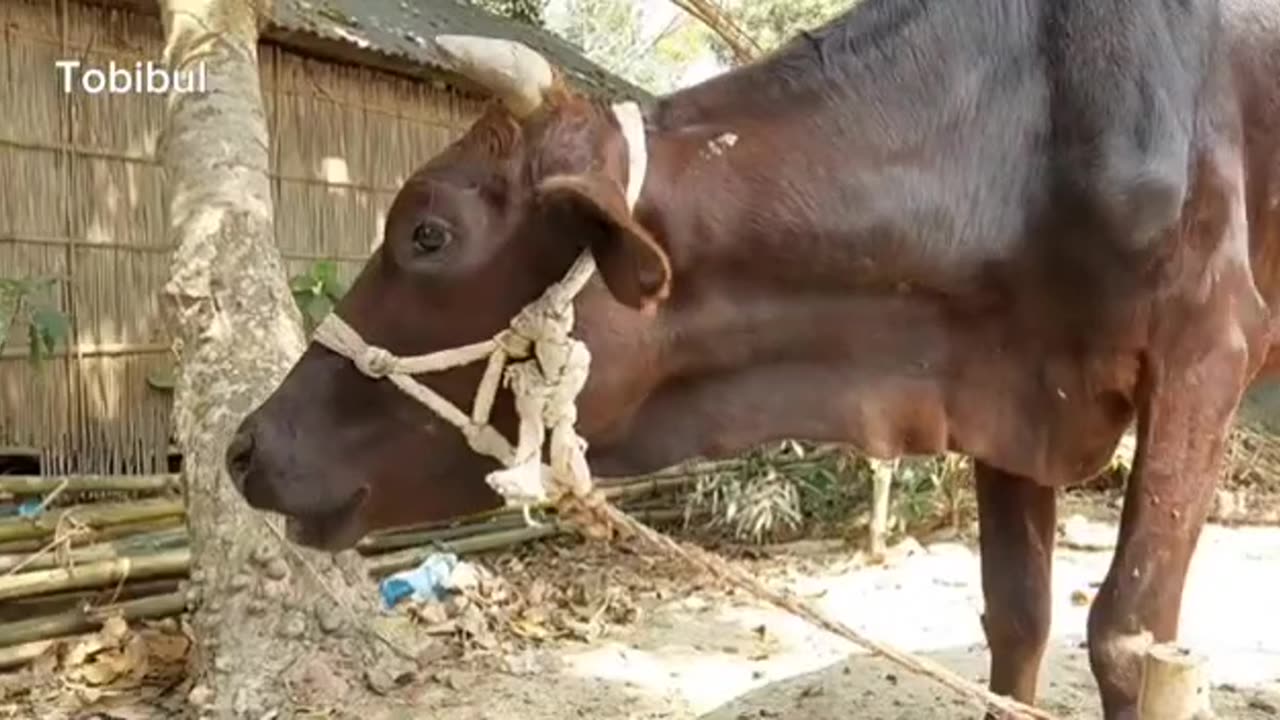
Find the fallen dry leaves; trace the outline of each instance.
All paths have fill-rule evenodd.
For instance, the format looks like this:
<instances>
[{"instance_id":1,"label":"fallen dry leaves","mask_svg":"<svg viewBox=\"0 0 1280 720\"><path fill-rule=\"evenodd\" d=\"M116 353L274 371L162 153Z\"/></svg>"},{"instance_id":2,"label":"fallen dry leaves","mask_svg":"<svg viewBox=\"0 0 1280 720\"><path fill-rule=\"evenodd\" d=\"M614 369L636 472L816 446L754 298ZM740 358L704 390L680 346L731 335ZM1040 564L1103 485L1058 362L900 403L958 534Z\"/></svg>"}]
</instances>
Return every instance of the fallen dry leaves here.
<instances>
[{"instance_id":1,"label":"fallen dry leaves","mask_svg":"<svg viewBox=\"0 0 1280 720\"><path fill-rule=\"evenodd\" d=\"M483 560L470 559L460 567L463 585L443 602L402 602L398 607L444 645L434 650L435 657L485 662L529 650L551 641L566 640L593 642L608 635L613 628L632 625L642 617L645 605L688 592L706 583L704 578L689 579L686 569L634 551L624 543L608 549L569 541L536 545Z\"/></svg>"},{"instance_id":2,"label":"fallen dry leaves","mask_svg":"<svg viewBox=\"0 0 1280 720\"><path fill-rule=\"evenodd\" d=\"M108 618L97 632L55 642L24 672L12 674L0 689L6 703L17 703L12 709L21 717L22 707L42 707L49 716L82 716L100 704L126 697L139 704L136 708L112 706L111 717L156 717L156 710L145 702L185 679L187 656L192 644L189 635L173 619L129 625L120 615ZM0 717L5 715L7 708L0 708Z\"/></svg>"}]
</instances>

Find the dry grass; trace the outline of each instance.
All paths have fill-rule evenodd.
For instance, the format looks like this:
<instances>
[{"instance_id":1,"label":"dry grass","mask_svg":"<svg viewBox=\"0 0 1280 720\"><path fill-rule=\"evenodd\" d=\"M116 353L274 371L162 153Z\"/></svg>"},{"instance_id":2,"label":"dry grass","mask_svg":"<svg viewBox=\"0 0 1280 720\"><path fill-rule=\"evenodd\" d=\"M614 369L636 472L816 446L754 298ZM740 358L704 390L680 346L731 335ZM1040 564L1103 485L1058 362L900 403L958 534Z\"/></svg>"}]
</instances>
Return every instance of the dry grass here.
<instances>
[{"instance_id":1,"label":"dry grass","mask_svg":"<svg viewBox=\"0 0 1280 720\"><path fill-rule=\"evenodd\" d=\"M704 474L687 498L688 507L707 513L710 519L695 529L722 534L740 542L760 544L808 536L843 536L851 539L864 535L871 504L871 474L868 462L847 451L788 442L747 454L736 464L725 464L716 472ZM947 455L903 459L895 473L891 493L890 530L898 534L926 534L946 527L963 528L976 517L976 503L971 482L972 464L961 455ZM1227 474L1222 485L1226 502L1255 506L1243 518L1232 518L1220 507L1214 519L1268 521L1273 514L1280 520L1280 436L1255 424L1241 422L1232 433ZM1123 486L1134 445L1130 435L1121 444L1109 469L1083 489L1118 494Z\"/></svg>"}]
</instances>

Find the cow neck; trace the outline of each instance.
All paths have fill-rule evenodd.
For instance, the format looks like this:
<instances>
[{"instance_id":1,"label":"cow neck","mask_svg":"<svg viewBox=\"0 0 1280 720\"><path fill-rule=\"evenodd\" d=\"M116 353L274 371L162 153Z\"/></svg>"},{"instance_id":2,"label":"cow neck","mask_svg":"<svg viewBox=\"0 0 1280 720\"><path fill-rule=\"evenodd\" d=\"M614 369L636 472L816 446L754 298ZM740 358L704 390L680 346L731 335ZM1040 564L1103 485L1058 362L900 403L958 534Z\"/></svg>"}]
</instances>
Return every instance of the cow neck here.
<instances>
[{"instance_id":1,"label":"cow neck","mask_svg":"<svg viewBox=\"0 0 1280 720\"><path fill-rule=\"evenodd\" d=\"M485 480L511 504L524 506L527 522L529 504L548 500L548 491L583 499L594 495L585 457L586 444L576 432L576 398L586 381L590 359L586 345L571 336L574 323L573 301L597 270L589 248L580 255L564 277L523 308L503 331L486 341L407 358L366 342L360 334L334 312L327 315L314 332L313 341L348 359L367 377L387 380L460 431L472 449L499 461L505 468L490 474ZM626 193L629 210L636 206L647 172L647 150L642 113L634 102L623 102L612 107L627 144L629 166ZM488 362L469 414L413 376L483 361ZM503 377L515 396L519 427L515 447L490 422L490 414ZM548 429L551 437L549 468L540 461Z\"/></svg>"}]
</instances>

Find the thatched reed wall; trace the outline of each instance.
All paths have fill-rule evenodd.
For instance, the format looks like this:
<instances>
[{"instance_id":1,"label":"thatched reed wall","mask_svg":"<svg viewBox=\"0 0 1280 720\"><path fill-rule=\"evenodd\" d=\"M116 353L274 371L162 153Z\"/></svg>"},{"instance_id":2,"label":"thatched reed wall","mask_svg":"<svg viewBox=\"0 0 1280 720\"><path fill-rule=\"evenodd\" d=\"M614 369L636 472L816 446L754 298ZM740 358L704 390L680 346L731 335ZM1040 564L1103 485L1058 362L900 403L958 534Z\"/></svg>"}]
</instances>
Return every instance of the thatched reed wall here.
<instances>
[{"instance_id":1,"label":"thatched reed wall","mask_svg":"<svg viewBox=\"0 0 1280 720\"><path fill-rule=\"evenodd\" d=\"M68 346L39 368L28 361L25 334L15 327L0 360L0 454L31 453L40 459L42 472L150 472L163 469L170 449L170 393L150 387L147 376L170 366L171 356L158 295L168 275L169 250L164 237L161 172L154 155L163 119L163 96L63 94L54 62L76 57L93 66L161 59L163 37L158 18L60 0L5 0L0 3L0 277L53 276L61 280L61 304L73 322ZM314 60L264 43L261 55L261 73L271 134L277 240L293 274L319 259L338 259L348 280L379 240L383 217L396 189L412 168L456 136L480 110L477 99L463 97L437 83L418 82L383 72Z\"/></svg>"}]
</instances>

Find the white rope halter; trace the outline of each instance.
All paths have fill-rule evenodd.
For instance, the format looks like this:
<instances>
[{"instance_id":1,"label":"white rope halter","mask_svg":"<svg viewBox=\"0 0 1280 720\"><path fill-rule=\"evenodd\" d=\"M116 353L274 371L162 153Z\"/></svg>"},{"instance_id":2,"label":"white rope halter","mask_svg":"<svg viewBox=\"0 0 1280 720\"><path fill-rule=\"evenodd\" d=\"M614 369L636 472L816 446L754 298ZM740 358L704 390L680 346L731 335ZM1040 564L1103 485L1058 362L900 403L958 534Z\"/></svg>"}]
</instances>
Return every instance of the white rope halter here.
<instances>
[{"instance_id":1,"label":"white rope halter","mask_svg":"<svg viewBox=\"0 0 1280 720\"><path fill-rule=\"evenodd\" d=\"M488 475L485 481L511 505L522 506L527 523L533 524L527 507L550 500L561 504L561 513L596 508L604 498L594 491L585 455L587 444L575 431L577 416L576 397L586 383L591 357L586 345L571 336L574 323L574 300L597 269L589 248L578 257L566 275L518 313L506 328L489 340L418 356L402 357L368 343L336 313L330 312L316 329L312 340L351 360L362 373L374 379L385 378L461 431L472 450L494 458L505 467ZM629 170L626 196L629 210L634 210L647 173L647 151L641 112L635 103L627 102L612 107L628 146ZM412 376L443 371L485 359L488 363L469 414ZM513 392L520 425L515 447L489 422L500 380ZM578 518L582 531L596 535L608 533L607 525ZM549 466L542 463L540 455L550 427Z\"/></svg>"}]
</instances>

